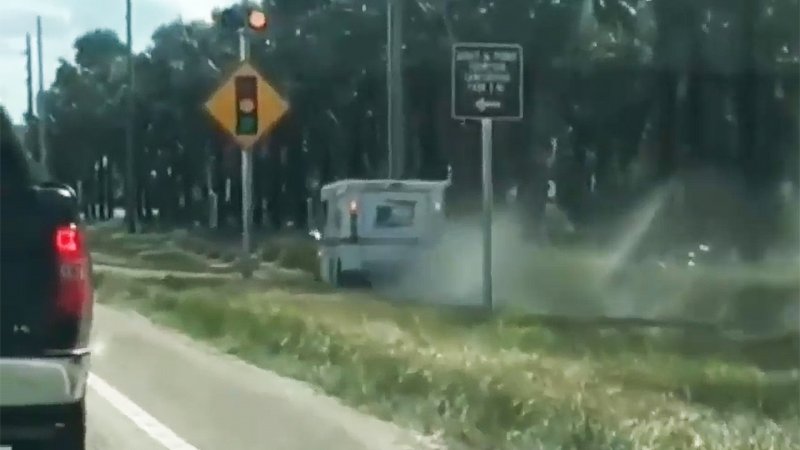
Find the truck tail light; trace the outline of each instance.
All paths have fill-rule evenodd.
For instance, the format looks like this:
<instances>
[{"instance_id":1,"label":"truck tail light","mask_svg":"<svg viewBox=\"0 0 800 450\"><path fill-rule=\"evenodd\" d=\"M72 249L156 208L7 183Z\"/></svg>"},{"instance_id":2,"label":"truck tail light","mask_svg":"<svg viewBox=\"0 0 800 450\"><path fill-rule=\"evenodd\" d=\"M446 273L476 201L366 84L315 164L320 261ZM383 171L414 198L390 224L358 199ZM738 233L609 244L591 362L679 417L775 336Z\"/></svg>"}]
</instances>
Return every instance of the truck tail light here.
<instances>
[{"instance_id":1,"label":"truck tail light","mask_svg":"<svg viewBox=\"0 0 800 450\"><path fill-rule=\"evenodd\" d=\"M91 277L89 256L83 233L75 223L59 227L55 230L54 241L57 269L55 316L59 319L81 319L90 312L93 300L93 287Z\"/></svg>"},{"instance_id":2,"label":"truck tail light","mask_svg":"<svg viewBox=\"0 0 800 450\"><path fill-rule=\"evenodd\" d=\"M352 242L358 242L358 204L354 199L349 203L350 223L350 238Z\"/></svg>"}]
</instances>

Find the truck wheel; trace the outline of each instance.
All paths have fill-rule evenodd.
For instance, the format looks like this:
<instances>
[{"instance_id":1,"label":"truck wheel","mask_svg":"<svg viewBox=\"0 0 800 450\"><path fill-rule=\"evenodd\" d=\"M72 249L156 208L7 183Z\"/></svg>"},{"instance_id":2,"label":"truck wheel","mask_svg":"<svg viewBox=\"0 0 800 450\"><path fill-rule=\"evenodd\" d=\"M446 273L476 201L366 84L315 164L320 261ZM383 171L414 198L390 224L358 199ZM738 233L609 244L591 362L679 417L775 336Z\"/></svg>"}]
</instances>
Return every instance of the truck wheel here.
<instances>
[{"instance_id":1,"label":"truck wheel","mask_svg":"<svg viewBox=\"0 0 800 450\"><path fill-rule=\"evenodd\" d=\"M330 285L335 287L337 285L337 281L336 277L334 260L329 259L326 267L327 277L327 281Z\"/></svg>"},{"instance_id":2,"label":"truck wheel","mask_svg":"<svg viewBox=\"0 0 800 450\"><path fill-rule=\"evenodd\" d=\"M65 450L85 450L86 428L86 413L85 398L68 409L67 415L64 420L64 427L57 435L54 449Z\"/></svg>"},{"instance_id":3,"label":"truck wheel","mask_svg":"<svg viewBox=\"0 0 800 450\"><path fill-rule=\"evenodd\" d=\"M344 281L346 281L342 279L342 267L341 260L337 260L335 274L335 281L334 285L338 287L341 287L345 285Z\"/></svg>"},{"instance_id":4,"label":"truck wheel","mask_svg":"<svg viewBox=\"0 0 800 450\"><path fill-rule=\"evenodd\" d=\"M314 280L315 281L319 282L323 282L324 280L324 270L323 272L324 267L323 260L318 258L318 262L316 266L316 269L312 275Z\"/></svg>"}]
</instances>

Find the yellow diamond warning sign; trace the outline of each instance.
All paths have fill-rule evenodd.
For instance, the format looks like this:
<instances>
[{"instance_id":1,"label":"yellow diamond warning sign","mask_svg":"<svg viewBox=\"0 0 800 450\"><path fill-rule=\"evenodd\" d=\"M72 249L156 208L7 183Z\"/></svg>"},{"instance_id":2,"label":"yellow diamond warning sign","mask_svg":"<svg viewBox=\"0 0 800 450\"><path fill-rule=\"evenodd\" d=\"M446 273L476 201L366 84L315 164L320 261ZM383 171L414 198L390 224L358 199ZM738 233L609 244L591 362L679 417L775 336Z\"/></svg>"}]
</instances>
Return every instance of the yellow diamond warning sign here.
<instances>
[{"instance_id":1,"label":"yellow diamond warning sign","mask_svg":"<svg viewBox=\"0 0 800 450\"><path fill-rule=\"evenodd\" d=\"M274 126L274 124L288 111L288 105L269 83L248 62L244 62L229 78L224 81L206 103L205 107L210 114L237 142L244 150L248 149Z\"/></svg>"}]
</instances>

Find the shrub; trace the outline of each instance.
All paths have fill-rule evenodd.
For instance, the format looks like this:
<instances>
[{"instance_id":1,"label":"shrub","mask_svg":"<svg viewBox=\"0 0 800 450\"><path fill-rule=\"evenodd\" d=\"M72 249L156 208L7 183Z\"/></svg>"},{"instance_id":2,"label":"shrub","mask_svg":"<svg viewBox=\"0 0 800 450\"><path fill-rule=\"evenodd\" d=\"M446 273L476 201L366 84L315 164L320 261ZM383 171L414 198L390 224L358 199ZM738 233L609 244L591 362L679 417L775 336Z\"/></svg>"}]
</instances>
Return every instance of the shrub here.
<instances>
[{"instance_id":1,"label":"shrub","mask_svg":"<svg viewBox=\"0 0 800 450\"><path fill-rule=\"evenodd\" d=\"M293 242L286 242L281 247L280 255L277 261L281 266L292 269L298 269L306 271L310 273L314 273L318 272L319 263L316 245L309 242L295 241Z\"/></svg>"}]
</instances>

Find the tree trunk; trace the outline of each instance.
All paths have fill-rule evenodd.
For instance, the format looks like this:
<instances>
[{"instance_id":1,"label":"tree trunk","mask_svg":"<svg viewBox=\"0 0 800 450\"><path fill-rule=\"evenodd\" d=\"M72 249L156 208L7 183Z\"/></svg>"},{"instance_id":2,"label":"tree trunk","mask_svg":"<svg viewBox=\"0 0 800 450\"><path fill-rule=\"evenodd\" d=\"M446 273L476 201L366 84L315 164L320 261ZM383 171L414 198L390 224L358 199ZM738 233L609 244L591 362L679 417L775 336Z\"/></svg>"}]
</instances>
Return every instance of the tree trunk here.
<instances>
[{"instance_id":1,"label":"tree trunk","mask_svg":"<svg viewBox=\"0 0 800 450\"><path fill-rule=\"evenodd\" d=\"M742 68L739 77L737 96L739 135L739 168L745 183L746 209L741 225L739 247L741 256L748 261L759 261L765 252L764 224L768 219L769 212L765 207L767 198L765 164L766 156L761 151L757 137L758 91L758 78L756 72L756 38L755 31L759 2L755 0L741 0L741 9L743 40Z\"/></svg>"},{"instance_id":2,"label":"tree trunk","mask_svg":"<svg viewBox=\"0 0 800 450\"><path fill-rule=\"evenodd\" d=\"M657 151L656 164L656 182L663 183L670 179L674 174L677 168L676 148L677 144L676 134L677 98L677 89L678 77L677 72L665 67L659 74L657 83L658 111Z\"/></svg>"}]
</instances>

